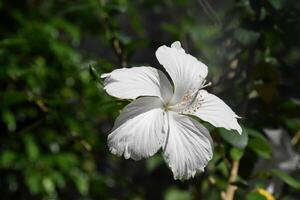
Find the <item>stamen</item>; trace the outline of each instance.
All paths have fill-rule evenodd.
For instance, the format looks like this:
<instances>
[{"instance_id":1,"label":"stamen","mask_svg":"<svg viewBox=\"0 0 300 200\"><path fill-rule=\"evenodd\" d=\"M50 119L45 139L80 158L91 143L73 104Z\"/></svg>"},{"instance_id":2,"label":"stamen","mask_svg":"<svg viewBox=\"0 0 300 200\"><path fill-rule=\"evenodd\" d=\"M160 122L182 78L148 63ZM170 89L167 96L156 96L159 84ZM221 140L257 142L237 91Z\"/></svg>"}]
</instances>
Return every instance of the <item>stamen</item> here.
<instances>
[{"instance_id":1,"label":"stamen","mask_svg":"<svg viewBox=\"0 0 300 200\"><path fill-rule=\"evenodd\" d=\"M201 106L203 100L201 97L201 90L212 85L211 81L207 83L206 80L201 77L200 76L201 81L200 86L197 88L191 88L186 92L182 98L180 103L173 107L173 109L175 109L180 112L190 113L192 112L196 112Z\"/></svg>"},{"instance_id":2,"label":"stamen","mask_svg":"<svg viewBox=\"0 0 300 200\"><path fill-rule=\"evenodd\" d=\"M208 82L208 83L201 86L201 89L207 87L211 86L212 84L212 82Z\"/></svg>"},{"instance_id":3,"label":"stamen","mask_svg":"<svg viewBox=\"0 0 300 200\"><path fill-rule=\"evenodd\" d=\"M212 85L212 83L210 82L206 83L206 81L204 78L201 84L201 85L197 91L192 94L193 98L192 99L188 105L187 107L190 107L193 103L194 105L195 100L196 100L200 90L207 87Z\"/></svg>"}]
</instances>

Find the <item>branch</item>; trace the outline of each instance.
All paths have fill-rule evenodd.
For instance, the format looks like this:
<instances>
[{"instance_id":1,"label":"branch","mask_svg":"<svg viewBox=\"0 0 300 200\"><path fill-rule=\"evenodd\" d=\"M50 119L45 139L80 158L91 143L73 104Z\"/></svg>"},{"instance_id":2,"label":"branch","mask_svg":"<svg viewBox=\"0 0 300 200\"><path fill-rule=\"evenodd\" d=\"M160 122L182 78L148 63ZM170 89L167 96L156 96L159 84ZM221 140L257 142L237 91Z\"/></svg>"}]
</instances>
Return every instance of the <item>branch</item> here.
<instances>
[{"instance_id":1,"label":"branch","mask_svg":"<svg viewBox=\"0 0 300 200\"><path fill-rule=\"evenodd\" d=\"M113 38L112 41L112 45L116 55L118 56L120 63L123 68L126 68L128 66L127 57L122 48L119 40L115 38Z\"/></svg>"},{"instance_id":2,"label":"branch","mask_svg":"<svg viewBox=\"0 0 300 200\"><path fill-rule=\"evenodd\" d=\"M233 200L236 189L237 191L237 186L230 184L236 181L238 175L239 165L239 160L233 160L232 166L229 178L228 183L225 194L223 191L221 195L223 200Z\"/></svg>"}]
</instances>

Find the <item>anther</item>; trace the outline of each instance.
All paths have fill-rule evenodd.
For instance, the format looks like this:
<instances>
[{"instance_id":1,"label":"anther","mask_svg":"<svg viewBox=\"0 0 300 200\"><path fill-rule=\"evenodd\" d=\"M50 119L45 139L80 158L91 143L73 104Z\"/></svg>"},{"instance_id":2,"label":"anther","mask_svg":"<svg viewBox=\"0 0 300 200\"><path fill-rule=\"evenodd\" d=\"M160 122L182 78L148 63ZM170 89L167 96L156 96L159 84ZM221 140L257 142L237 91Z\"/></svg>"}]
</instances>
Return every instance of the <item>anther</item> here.
<instances>
[{"instance_id":1,"label":"anther","mask_svg":"<svg viewBox=\"0 0 300 200\"><path fill-rule=\"evenodd\" d=\"M211 81L210 83L209 81L206 85L205 83L204 81L204 83L201 87L201 89L212 85Z\"/></svg>"}]
</instances>

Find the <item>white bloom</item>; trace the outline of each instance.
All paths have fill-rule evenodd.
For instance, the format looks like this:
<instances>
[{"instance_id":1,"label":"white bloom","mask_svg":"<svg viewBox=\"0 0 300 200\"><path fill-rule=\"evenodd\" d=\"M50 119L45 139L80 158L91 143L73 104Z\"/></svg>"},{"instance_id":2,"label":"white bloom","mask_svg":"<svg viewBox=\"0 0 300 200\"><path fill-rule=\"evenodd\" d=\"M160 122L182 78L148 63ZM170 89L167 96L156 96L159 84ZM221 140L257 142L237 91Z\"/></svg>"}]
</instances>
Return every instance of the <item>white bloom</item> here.
<instances>
[{"instance_id":1,"label":"white bloom","mask_svg":"<svg viewBox=\"0 0 300 200\"><path fill-rule=\"evenodd\" d=\"M161 71L151 67L138 67L117 69L107 74L102 74L101 77L105 79L105 91L112 96L123 99L136 99L128 105L127 105L116 120L111 134L108 137L108 144L112 153L117 155L136 160L154 155L161 147L165 159L172 171L175 179L187 179L194 176L199 171L203 171L208 162L212 158L213 150L213 142L207 129L198 122L186 115L193 115L218 127L223 127L227 129L235 129L240 133L243 131L237 121L238 116L219 98L203 89L206 85L205 78L208 72L207 66L192 56L188 54L182 48L179 41L172 43L171 47L163 46L159 47L156 52L156 56L161 65L163 65L173 81L173 87L166 76Z\"/></svg>"}]
</instances>

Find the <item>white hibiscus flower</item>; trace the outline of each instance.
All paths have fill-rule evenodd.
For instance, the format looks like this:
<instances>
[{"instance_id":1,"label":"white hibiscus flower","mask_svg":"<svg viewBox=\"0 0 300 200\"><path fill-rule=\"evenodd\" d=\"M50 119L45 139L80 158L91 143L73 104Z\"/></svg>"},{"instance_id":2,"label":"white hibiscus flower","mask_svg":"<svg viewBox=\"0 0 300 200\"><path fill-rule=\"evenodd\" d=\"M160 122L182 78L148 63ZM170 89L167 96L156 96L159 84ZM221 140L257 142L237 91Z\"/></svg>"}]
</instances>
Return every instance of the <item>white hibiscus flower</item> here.
<instances>
[{"instance_id":1,"label":"white hibiscus flower","mask_svg":"<svg viewBox=\"0 0 300 200\"><path fill-rule=\"evenodd\" d=\"M165 68L173 82L173 86L163 72L154 68L145 66L139 67L117 69L109 73L101 75L101 78L105 78L104 84L104 88L109 95L123 99L136 99L128 105L127 105L116 120L112 131L108 137L108 145L112 153L119 156L123 155L126 159L131 158L135 160L154 155L161 148L165 159L172 171L175 179L187 179L193 177L197 172L202 171L212 157L213 153L213 142L207 129L203 125L187 115L193 115L218 127L237 130L241 134L242 130L237 121L238 116L219 98L203 89L207 85L205 79L208 72L207 66L192 56L188 54L182 49L179 41L172 43L171 47L163 46L159 47L156 52L156 56L161 65Z\"/></svg>"}]
</instances>

